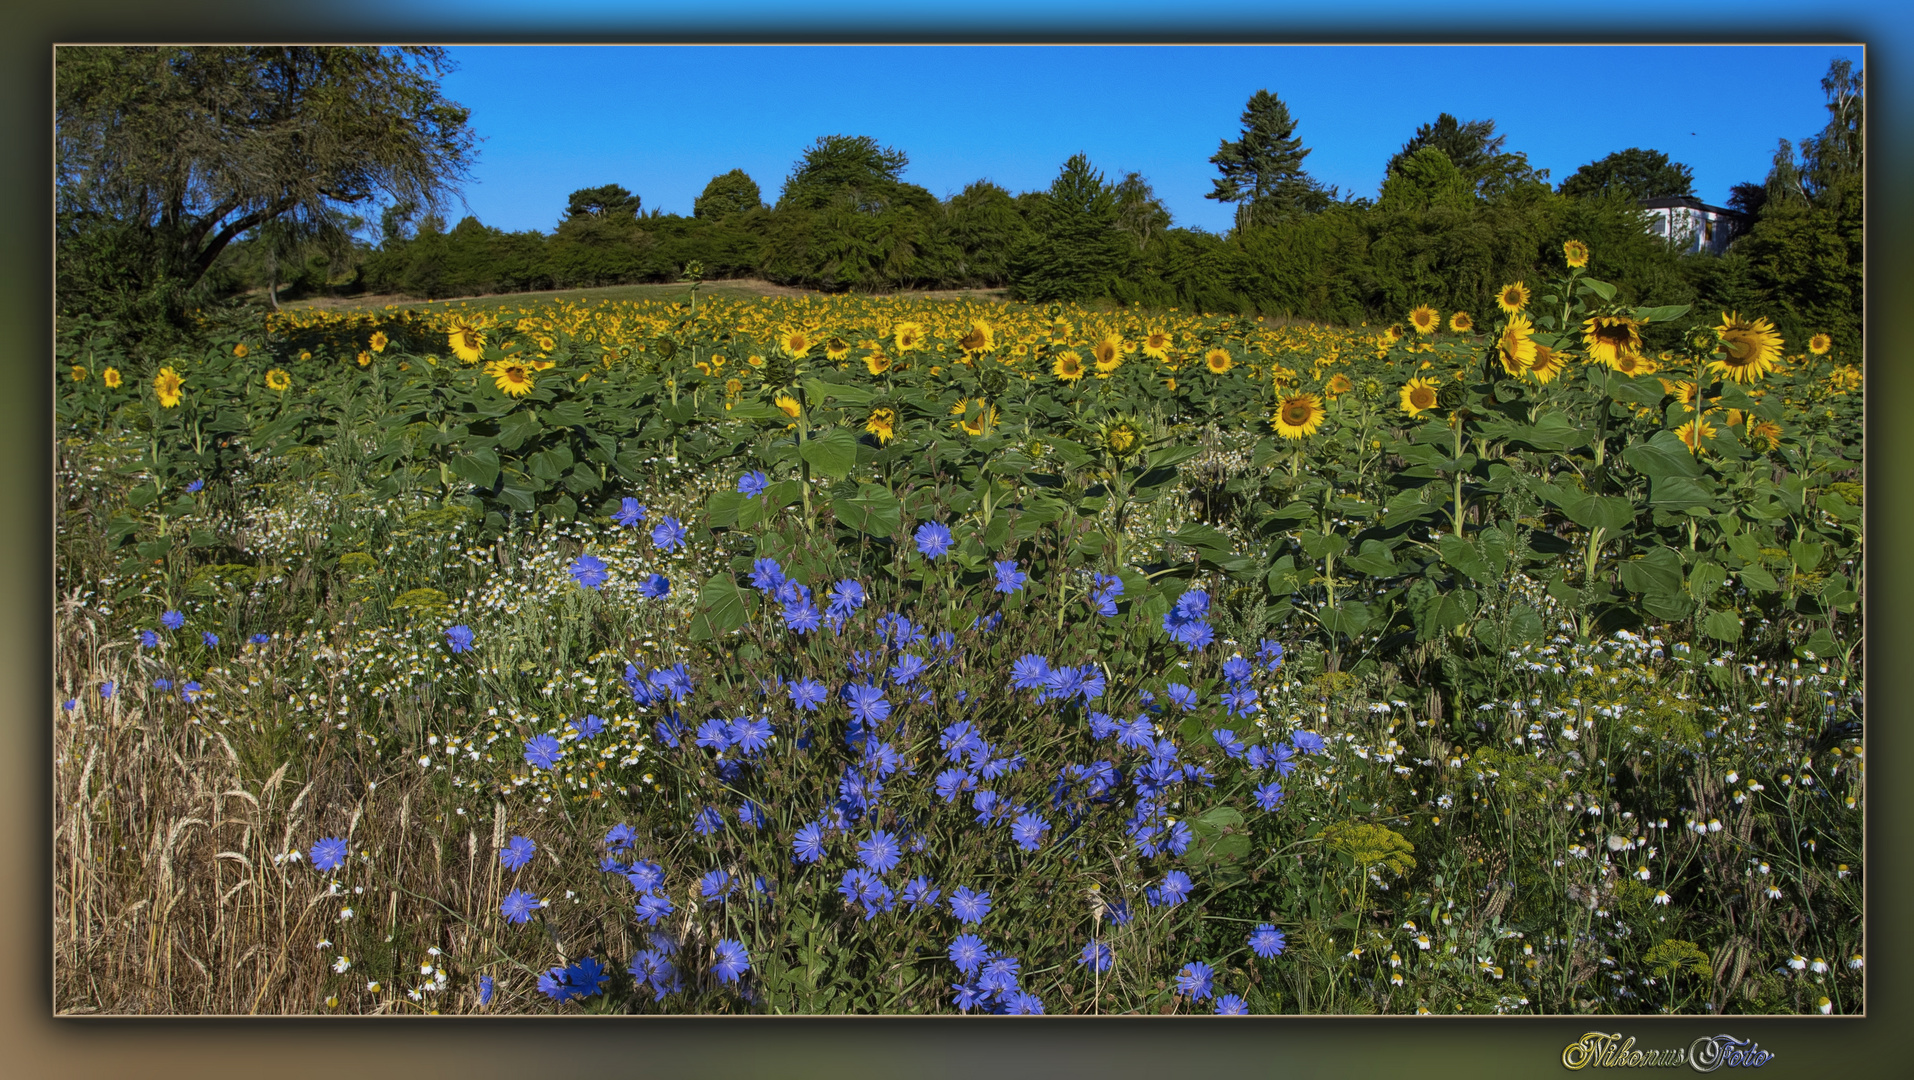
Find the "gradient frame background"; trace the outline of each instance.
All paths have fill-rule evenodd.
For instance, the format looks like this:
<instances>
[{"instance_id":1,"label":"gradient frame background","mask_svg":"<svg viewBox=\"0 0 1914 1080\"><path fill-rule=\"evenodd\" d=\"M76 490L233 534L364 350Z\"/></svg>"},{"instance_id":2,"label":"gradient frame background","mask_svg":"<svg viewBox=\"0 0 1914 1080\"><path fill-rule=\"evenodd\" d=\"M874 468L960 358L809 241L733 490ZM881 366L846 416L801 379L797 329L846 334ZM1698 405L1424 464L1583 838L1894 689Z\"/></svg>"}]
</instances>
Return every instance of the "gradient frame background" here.
<instances>
[{"instance_id":1,"label":"gradient frame background","mask_svg":"<svg viewBox=\"0 0 1914 1080\"><path fill-rule=\"evenodd\" d=\"M474 41L1002 41L1817 42L1866 44L1870 105L1869 419L1882 415L1914 387L1913 350L1893 318L1910 298L1914 24L1861 0L1833 0L1808 17L1716 0L1703 9L1625 0L1548 19L1506 0L1476 0L1477 11L1431 11L1394 0L1367 0L1362 10L1392 8L1386 21L1331 23L1346 14L1140 11L1134 3L1066 11L1060 0L960 17L822 11L706 22L683 7L646 21L591 9L560 24L548 16L486 8L478 20L436 0L352 0L320 13L313 5L251 8L230 0L175 0L157 11L118 0L74 0L11 13L0 54L6 160L0 162L0 328L12 374L0 395L0 694L0 818L9 834L10 872L0 878L0 1072L21 1076L523 1076L562 1069L576 1075L976 1076L1073 1075L1531 1076L1562 1072L1561 1049L1588 1030L1619 1031L1651 1049L1725 1031L1777 1053L1760 1076L1793 1076L1833 1069L1857 1076L1908 1075L1903 1022L1912 1013L1909 854L1909 665L1896 662L1907 643L1914 577L1890 552L1866 579L1874 672L1867 740L1876 781L1869 793L1869 989L1867 1018L1701 1018L1083 1019L569 1019L53 1019L51 1015L50 764L52 561L50 146L52 44L152 41L453 42ZM1909 527L1914 424L1870 424L1868 525L1875 538ZM1579 90L1555 87L1599 99L1599 75Z\"/></svg>"}]
</instances>

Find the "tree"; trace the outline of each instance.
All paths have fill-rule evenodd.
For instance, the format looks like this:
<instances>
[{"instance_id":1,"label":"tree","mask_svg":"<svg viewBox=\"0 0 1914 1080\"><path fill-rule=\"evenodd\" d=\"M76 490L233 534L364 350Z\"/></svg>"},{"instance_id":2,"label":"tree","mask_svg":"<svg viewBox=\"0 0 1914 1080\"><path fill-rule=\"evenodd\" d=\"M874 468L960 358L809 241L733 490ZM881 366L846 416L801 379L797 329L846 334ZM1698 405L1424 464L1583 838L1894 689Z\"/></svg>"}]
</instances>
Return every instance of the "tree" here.
<instances>
[{"instance_id":1,"label":"tree","mask_svg":"<svg viewBox=\"0 0 1914 1080\"><path fill-rule=\"evenodd\" d=\"M1820 84L1828 97L1829 122L1819 135L1802 140L1803 170L1812 193L1819 195L1843 184L1859 182L1863 167L1864 133L1864 102L1862 73L1855 73L1849 60L1834 60Z\"/></svg>"},{"instance_id":2,"label":"tree","mask_svg":"<svg viewBox=\"0 0 1914 1080\"><path fill-rule=\"evenodd\" d=\"M856 212L877 213L892 199L909 158L903 151L881 146L871 136L822 135L804 154L787 179L777 205L779 209L819 210L836 201L846 201Z\"/></svg>"},{"instance_id":3,"label":"tree","mask_svg":"<svg viewBox=\"0 0 1914 1080\"><path fill-rule=\"evenodd\" d=\"M1378 196L1377 209L1384 211L1425 211L1438 206L1465 210L1474 203L1475 192L1470 180L1442 150L1434 146L1424 146L1395 165L1386 177Z\"/></svg>"},{"instance_id":4,"label":"tree","mask_svg":"<svg viewBox=\"0 0 1914 1080\"><path fill-rule=\"evenodd\" d=\"M1127 266L1134 250L1121 230L1116 191L1081 153L1069 158L1048 191L1048 198L1035 206L1033 237L1013 260L1010 285L1014 299L1045 301L1053 300L1084 301L1102 295Z\"/></svg>"},{"instance_id":5,"label":"tree","mask_svg":"<svg viewBox=\"0 0 1914 1080\"><path fill-rule=\"evenodd\" d=\"M944 211L951 241L955 244L952 272L956 284L1000 286L1007 278L1010 255L1028 239L1030 227L1016 200L1003 187L980 179L944 203Z\"/></svg>"},{"instance_id":6,"label":"tree","mask_svg":"<svg viewBox=\"0 0 1914 1080\"><path fill-rule=\"evenodd\" d=\"M1222 140L1218 153L1209 160L1222 174L1205 198L1237 204L1236 225L1239 229L1251 223L1268 223L1309 209L1319 209L1334 197L1334 191L1325 192L1303 171L1302 162L1310 152L1293 133L1297 124L1280 98L1262 89L1251 96L1241 117L1241 136L1237 141Z\"/></svg>"},{"instance_id":7,"label":"tree","mask_svg":"<svg viewBox=\"0 0 1914 1080\"><path fill-rule=\"evenodd\" d=\"M733 215L762 207L762 197L760 187L741 169L734 169L712 179L694 201L694 218L720 221Z\"/></svg>"},{"instance_id":8,"label":"tree","mask_svg":"<svg viewBox=\"0 0 1914 1080\"><path fill-rule=\"evenodd\" d=\"M1560 185L1559 194L1572 197L1591 197L1612 194L1638 200L1682 196L1693 197L1693 170L1687 165L1670 161L1667 155L1658 151L1631 148L1612 153L1596 161L1583 165Z\"/></svg>"},{"instance_id":9,"label":"tree","mask_svg":"<svg viewBox=\"0 0 1914 1080\"><path fill-rule=\"evenodd\" d=\"M1490 198L1546 180L1548 171L1531 168L1524 153L1503 151L1507 136L1496 135L1494 120L1475 120L1463 122L1445 111L1433 123L1420 126L1412 137L1387 163L1385 177L1396 172L1405 161L1422 149L1433 148L1442 151L1469 182L1478 195Z\"/></svg>"},{"instance_id":10,"label":"tree","mask_svg":"<svg viewBox=\"0 0 1914 1080\"><path fill-rule=\"evenodd\" d=\"M438 81L448 64L438 48L220 47L62 47L55 56L57 267L62 310L139 321L180 320L192 289L233 240L272 221L317 222L338 209L380 198L440 209L455 183L465 178L476 151L467 110L441 96Z\"/></svg>"},{"instance_id":11,"label":"tree","mask_svg":"<svg viewBox=\"0 0 1914 1080\"><path fill-rule=\"evenodd\" d=\"M641 199L620 185L612 184L576 190L569 196L566 214L567 220L590 217L607 220L618 218L637 218L641 205Z\"/></svg>"},{"instance_id":12,"label":"tree","mask_svg":"<svg viewBox=\"0 0 1914 1080\"><path fill-rule=\"evenodd\" d=\"M1152 238L1171 228L1172 217L1145 178L1139 172L1130 172L1114 188L1118 227L1133 238L1138 250L1146 250Z\"/></svg>"}]
</instances>

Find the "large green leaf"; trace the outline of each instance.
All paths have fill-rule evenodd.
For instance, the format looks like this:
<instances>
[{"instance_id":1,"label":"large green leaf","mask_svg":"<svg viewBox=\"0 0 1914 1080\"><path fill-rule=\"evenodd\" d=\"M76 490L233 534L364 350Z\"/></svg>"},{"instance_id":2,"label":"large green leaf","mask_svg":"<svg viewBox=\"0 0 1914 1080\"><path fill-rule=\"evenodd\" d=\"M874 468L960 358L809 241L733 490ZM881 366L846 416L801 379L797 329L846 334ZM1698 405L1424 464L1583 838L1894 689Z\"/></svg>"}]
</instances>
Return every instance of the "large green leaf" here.
<instances>
[{"instance_id":1,"label":"large green leaf","mask_svg":"<svg viewBox=\"0 0 1914 1080\"><path fill-rule=\"evenodd\" d=\"M1623 452L1624 460L1638 471L1653 479L1668 477L1696 478L1702 475L1702 468L1688 448L1671 431L1657 431L1647 442L1629 446Z\"/></svg>"},{"instance_id":2,"label":"large green leaf","mask_svg":"<svg viewBox=\"0 0 1914 1080\"><path fill-rule=\"evenodd\" d=\"M821 435L807 440L800 448L800 454L817 472L835 479L847 477L856 463L858 446L856 438L848 429L834 428Z\"/></svg>"},{"instance_id":3,"label":"large green leaf","mask_svg":"<svg viewBox=\"0 0 1914 1080\"><path fill-rule=\"evenodd\" d=\"M452 472L482 490L490 490L496 482L500 468L500 462L496 451L490 447L483 447L472 452L455 456L449 466Z\"/></svg>"},{"instance_id":4,"label":"large green leaf","mask_svg":"<svg viewBox=\"0 0 1914 1080\"><path fill-rule=\"evenodd\" d=\"M1231 558L1231 545L1228 537L1212 526L1199 523L1187 523L1169 535L1168 539L1197 551L1201 554L1214 560Z\"/></svg>"},{"instance_id":5,"label":"large green leaf","mask_svg":"<svg viewBox=\"0 0 1914 1080\"><path fill-rule=\"evenodd\" d=\"M1438 541L1438 548L1444 562L1480 584L1493 585L1498 576L1488 562L1467 539L1453 534L1446 534Z\"/></svg>"},{"instance_id":6,"label":"large green leaf","mask_svg":"<svg viewBox=\"0 0 1914 1080\"><path fill-rule=\"evenodd\" d=\"M1622 562L1619 571L1622 584L1629 591L1640 594L1672 598L1681 592L1683 585L1683 568L1680 557L1671 549L1657 546L1638 558Z\"/></svg>"},{"instance_id":7,"label":"large green leaf","mask_svg":"<svg viewBox=\"0 0 1914 1080\"><path fill-rule=\"evenodd\" d=\"M1228 806L1219 806L1211 809L1189 820L1193 840L1183 856L1184 861L1195 868L1222 862L1232 862L1247 855L1251 849L1249 829L1240 811Z\"/></svg>"},{"instance_id":8,"label":"large green leaf","mask_svg":"<svg viewBox=\"0 0 1914 1080\"><path fill-rule=\"evenodd\" d=\"M836 500L831 504L833 513L838 521L860 532L875 536L886 537L893 535L900 529L902 521L902 504L890 491L878 485L866 484L859 486L857 494L851 498Z\"/></svg>"},{"instance_id":9,"label":"large green leaf","mask_svg":"<svg viewBox=\"0 0 1914 1080\"><path fill-rule=\"evenodd\" d=\"M1334 633L1342 633L1352 637L1360 633L1371 621L1372 615L1368 606L1360 601L1345 601L1332 608L1318 612L1318 620L1324 628Z\"/></svg>"},{"instance_id":10,"label":"large green leaf","mask_svg":"<svg viewBox=\"0 0 1914 1080\"><path fill-rule=\"evenodd\" d=\"M720 572L704 583L699 592L698 603L690 622L689 633L694 640L708 640L744 626L749 617L750 596L740 587L729 573Z\"/></svg>"}]
</instances>

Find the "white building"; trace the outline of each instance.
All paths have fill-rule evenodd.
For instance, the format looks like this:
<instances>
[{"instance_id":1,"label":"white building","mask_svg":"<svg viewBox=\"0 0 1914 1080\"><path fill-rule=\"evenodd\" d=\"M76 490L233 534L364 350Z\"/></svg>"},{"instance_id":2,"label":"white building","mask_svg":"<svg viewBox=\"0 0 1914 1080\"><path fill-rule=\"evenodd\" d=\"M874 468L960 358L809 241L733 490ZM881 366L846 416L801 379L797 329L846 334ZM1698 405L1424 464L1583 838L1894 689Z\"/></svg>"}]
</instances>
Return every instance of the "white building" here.
<instances>
[{"instance_id":1,"label":"white building","mask_svg":"<svg viewBox=\"0 0 1914 1080\"><path fill-rule=\"evenodd\" d=\"M1710 205L1687 195L1640 200L1639 206L1650 215L1649 232L1675 242L1684 253L1708 252L1718 255L1724 252L1731 240L1747 228L1746 216L1732 210Z\"/></svg>"}]
</instances>

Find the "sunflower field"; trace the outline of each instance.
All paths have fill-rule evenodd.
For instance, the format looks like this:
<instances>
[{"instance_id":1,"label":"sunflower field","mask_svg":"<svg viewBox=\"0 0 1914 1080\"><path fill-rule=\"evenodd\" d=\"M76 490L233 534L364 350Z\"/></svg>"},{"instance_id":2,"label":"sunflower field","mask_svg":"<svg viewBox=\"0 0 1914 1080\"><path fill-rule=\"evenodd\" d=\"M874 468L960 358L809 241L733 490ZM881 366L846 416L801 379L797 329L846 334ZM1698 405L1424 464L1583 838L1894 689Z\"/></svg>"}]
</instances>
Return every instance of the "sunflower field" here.
<instances>
[{"instance_id":1,"label":"sunflower field","mask_svg":"<svg viewBox=\"0 0 1914 1080\"><path fill-rule=\"evenodd\" d=\"M1405 310L1398 325L1335 328L1157 311L875 297L546 303L273 315L263 327L205 325L199 352L136 357L80 335L60 342L56 725L57 1007L105 1012L1084 1013L1794 1013L1863 1011L1862 370L1823 336L1787 343L1761 313L1622 306L1573 242L1552 279L1506 284L1493 311Z\"/></svg>"}]
</instances>

